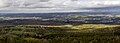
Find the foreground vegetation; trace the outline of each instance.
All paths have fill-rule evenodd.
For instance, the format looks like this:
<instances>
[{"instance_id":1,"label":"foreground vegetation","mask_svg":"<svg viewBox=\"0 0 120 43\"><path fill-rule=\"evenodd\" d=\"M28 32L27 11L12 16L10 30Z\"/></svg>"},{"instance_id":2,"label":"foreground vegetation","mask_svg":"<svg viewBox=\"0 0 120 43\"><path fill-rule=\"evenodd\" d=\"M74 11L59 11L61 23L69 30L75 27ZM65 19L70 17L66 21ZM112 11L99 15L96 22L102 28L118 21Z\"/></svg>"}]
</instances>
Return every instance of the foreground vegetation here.
<instances>
[{"instance_id":1,"label":"foreground vegetation","mask_svg":"<svg viewBox=\"0 0 120 43\"><path fill-rule=\"evenodd\" d=\"M0 43L119 43L120 38L119 34L120 36L120 25L112 25L96 24L84 24L82 25L76 25L78 26L69 25L53 26L36 25L15 25L17 26L12 25L4 26L0 26Z\"/></svg>"}]
</instances>

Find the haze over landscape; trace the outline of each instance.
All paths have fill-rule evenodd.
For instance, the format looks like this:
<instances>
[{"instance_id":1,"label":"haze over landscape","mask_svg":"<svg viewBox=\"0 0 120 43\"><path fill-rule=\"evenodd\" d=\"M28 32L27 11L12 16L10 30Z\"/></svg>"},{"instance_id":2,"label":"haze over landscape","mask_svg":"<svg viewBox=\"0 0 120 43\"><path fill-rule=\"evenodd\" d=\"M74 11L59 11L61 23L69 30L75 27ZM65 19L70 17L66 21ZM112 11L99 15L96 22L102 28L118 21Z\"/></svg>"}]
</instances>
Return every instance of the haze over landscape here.
<instances>
[{"instance_id":1,"label":"haze over landscape","mask_svg":"<svg viewBox=\"0 0 120 43\"><path fill-rule=\"evenodd\" d=\"M119 13L120 9L120 0L0 0L0 13L48 13L63 12L106 12Z\"/></svg>"}]
</instances>

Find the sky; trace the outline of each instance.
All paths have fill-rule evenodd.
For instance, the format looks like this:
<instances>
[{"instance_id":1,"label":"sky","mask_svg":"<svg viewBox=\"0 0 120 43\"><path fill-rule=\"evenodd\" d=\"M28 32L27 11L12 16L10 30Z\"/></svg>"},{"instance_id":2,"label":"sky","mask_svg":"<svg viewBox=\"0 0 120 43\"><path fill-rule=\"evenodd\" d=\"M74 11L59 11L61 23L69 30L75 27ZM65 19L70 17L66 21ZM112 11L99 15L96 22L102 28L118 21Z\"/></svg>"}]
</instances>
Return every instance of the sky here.
<instances>
[{"instance_id":1,"label":"sky","mask_svg":"<svg viewBox=\"0 0 120 43\"><path fill-rule=\"evenodd\" d=\"M93 12L98 11L99 12L103 11L104 12L110 12L114 11L115 12L119 12L120 10L118 10L120 5L120 0L0 0L0 13L49 13L54 12L52 13L57 12ZM96 9L97 8L99 9ZM106 9L107 8L109 9Z\"/></svg>"}]
</instances>

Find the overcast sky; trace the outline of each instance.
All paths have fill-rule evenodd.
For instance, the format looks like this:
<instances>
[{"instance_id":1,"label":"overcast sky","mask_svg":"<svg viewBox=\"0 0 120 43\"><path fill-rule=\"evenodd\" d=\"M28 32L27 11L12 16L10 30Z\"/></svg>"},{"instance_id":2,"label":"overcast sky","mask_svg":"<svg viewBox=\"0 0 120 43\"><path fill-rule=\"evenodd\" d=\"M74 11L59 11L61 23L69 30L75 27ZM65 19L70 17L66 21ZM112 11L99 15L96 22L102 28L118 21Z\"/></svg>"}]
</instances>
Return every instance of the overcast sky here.
<instances>
[{"instance_id":1,"label":"overcast sky","mask_svg":"<svg viewBox=\"0 0 120 43\"><path fill-rule=\"evenodd\" d=\"M86 9L89 8L102 8L111 7L118 6L116 7L120 6L120 0L0 0L0 12L25 12L30 13L28 12L38 13L42 13L57 12L86 12L95 11L92 9Z\"/></svg>"}]
</instances>

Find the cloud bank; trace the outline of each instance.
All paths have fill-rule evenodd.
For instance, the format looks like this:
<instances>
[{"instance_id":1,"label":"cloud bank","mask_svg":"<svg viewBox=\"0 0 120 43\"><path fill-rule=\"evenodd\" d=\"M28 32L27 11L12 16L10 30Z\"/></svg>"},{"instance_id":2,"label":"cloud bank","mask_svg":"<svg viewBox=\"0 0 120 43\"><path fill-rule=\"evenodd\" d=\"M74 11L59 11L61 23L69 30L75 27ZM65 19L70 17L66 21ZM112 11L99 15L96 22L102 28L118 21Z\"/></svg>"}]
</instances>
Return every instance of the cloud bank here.
<instances>
[{"instance_id":1,"label":"cloud bank","mask_svg":"<svg viewBox=\"0 0 120 43\"><path fill-rule=\"evenodd\" d=\"M0 12L37 12L35 13L39 12L37 13L41 12L45 13L43 12L80 12L89 11L93 11L90 9L91 10L86 10L84 9L83 11L83 8L94 8L109 7L116 6L120 6L120 0L0 0Z\"/></svg>"}]
</instances>

